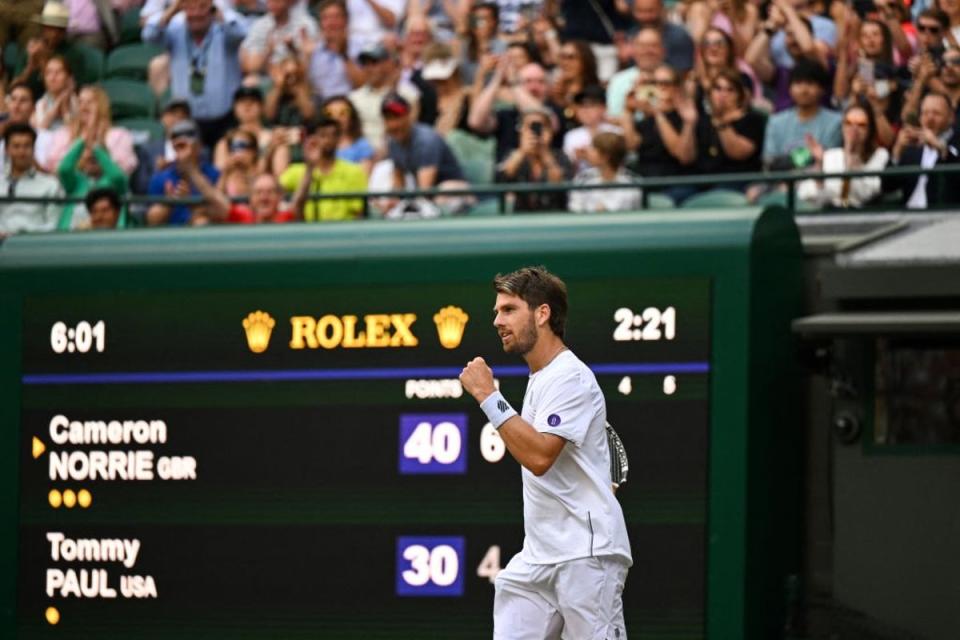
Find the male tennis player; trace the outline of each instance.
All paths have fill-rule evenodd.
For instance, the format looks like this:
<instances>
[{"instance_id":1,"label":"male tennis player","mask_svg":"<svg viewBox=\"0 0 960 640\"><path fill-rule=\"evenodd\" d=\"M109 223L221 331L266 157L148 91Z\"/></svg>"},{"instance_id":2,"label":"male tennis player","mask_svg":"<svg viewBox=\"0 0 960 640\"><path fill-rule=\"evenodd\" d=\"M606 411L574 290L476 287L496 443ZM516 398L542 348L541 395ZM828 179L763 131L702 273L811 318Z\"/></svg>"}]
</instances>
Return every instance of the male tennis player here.
<instances>
[{"instance_id":1,"label":"male tennis player","mask_svg":"<svg viewBox=\"0 0 960 640\"><path fill-rule=\"evenodd\" d=\"M494 278L496 294L494 322L505 352L522 355L531 371L520 415L494 386L493 372L480 356L470 361L459 376L464 388L476 399L522 469L525 537L523 547L495 579L494 640L617 640L626 638L621 596L627 571L632 562L623 514L611 488L610 455L605 430L606 411L604 398L592 371L563 344L567 306L566 284L542 267L528 267Z\"/></svg>"}]
</instances>

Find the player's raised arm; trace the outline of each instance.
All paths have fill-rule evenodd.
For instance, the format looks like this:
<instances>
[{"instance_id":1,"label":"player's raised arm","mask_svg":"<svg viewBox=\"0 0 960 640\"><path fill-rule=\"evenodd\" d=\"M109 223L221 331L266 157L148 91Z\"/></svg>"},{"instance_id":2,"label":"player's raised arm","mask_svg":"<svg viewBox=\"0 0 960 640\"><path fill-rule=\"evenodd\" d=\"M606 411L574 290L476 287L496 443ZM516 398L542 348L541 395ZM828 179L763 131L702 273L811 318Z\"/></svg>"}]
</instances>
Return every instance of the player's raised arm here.
<instances>
[{"instance_id":1,"label":"player's raised arm","mask_svg":"<svg viewBox=\"0 0 960 640\"><path fill-rule=\"evenodd\" d=\"M492 424L499 432L511 455L523 466L535 475L540 476L547 472L560 454L566 441L561 437L551 434L541 433L520 417L495 386L492 370L480 356L470 361L460 374L460 380L464 389L476 399Z\"/></svg>"}]
</instances>

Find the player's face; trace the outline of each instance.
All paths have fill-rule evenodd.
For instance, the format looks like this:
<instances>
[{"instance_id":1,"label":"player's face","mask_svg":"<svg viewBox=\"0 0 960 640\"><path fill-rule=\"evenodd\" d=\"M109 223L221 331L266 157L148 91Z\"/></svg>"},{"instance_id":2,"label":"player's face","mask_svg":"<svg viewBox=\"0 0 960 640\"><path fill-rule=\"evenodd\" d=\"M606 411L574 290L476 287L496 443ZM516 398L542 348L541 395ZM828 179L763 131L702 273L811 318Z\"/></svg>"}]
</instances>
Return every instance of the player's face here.
<instances>
[{"instance_id":1,"label":"player's face","mask_svg":"<svg viewBox=\"0 0 960 640\"><path fill-rule=\"evenodd\" d=\"M523 355L531 351L537 342L538 336L534 310L520 297L503 293L498 293L494 309L496 315L493 323L501 339L504 352Z\"/></svg>"}]
</instances>

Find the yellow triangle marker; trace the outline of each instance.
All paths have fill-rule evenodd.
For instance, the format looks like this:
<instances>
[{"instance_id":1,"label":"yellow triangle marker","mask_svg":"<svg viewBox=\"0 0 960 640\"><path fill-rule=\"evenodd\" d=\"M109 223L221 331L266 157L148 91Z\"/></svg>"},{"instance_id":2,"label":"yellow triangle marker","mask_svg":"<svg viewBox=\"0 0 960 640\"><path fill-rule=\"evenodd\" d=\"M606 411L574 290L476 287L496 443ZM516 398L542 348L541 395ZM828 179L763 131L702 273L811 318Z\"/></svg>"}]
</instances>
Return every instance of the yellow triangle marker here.
<instances>
[{"instance_id":1,"label":"yellow triangle marker","mask_svg":"<svg viewBox=\"0 0 960 640\"><path fill-rule=\"evenodd\" d=\"M34 459L39 458L45 451L45 446L43 442L38 438L34 436L32 440L32 454Z\"/></svg>"}]
</instances>

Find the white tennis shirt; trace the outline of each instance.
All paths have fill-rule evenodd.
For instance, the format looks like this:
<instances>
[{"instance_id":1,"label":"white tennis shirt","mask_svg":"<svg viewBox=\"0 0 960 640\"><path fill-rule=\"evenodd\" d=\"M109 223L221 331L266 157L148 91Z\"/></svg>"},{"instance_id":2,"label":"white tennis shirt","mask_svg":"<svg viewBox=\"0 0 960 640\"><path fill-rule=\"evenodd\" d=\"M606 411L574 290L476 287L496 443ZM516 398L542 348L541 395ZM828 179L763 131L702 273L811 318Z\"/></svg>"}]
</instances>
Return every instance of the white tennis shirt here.
<instances>
[{"instance_id":1,"label":"white tennis shirt","mask_svg":"<svg viewBox=\"0 0 960 640\"><path fill-rule=\"evenodd\" d=\"M559 354L544 368L530 375L523 403L522 418L541 432L554 434L568 441L550 469L539 477L522 467L525 538L521 556L529 564L553 564L592 556L619 556L630 565L632 560L623 513L611 487L610 454L605 432L606 412L604 397L592 371L568 349Z\"/></svg>"}]
</instances>

